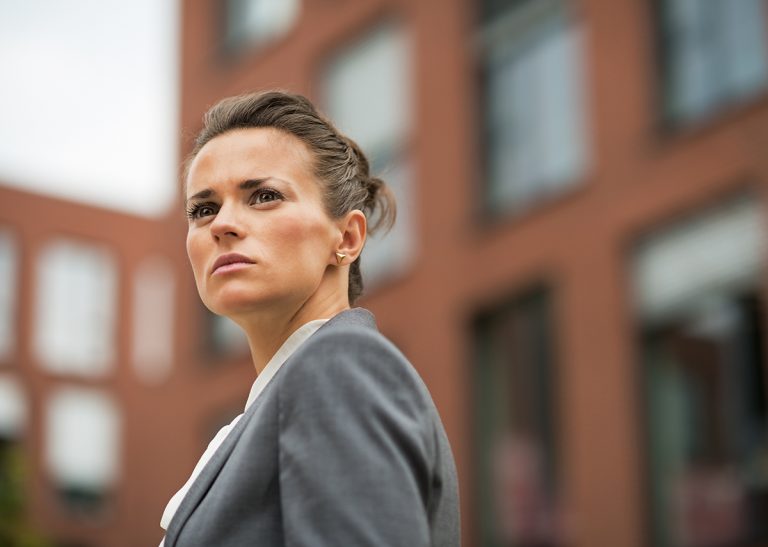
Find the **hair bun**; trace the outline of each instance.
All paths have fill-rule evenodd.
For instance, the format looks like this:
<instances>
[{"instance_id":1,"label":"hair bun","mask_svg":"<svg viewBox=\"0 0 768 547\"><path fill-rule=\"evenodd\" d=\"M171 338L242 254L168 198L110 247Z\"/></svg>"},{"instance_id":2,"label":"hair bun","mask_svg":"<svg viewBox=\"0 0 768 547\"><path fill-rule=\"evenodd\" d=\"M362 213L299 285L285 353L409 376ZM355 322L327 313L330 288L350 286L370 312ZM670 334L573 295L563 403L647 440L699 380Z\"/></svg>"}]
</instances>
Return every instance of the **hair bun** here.
<instances>
[{"instance_id":1,"label":"hair bun","mask_svg":"<svg viewBox=\"0 0 768 547\"><path fill-rule=\"evenodd\" d=\"M368 200L375 200L376 196L380 190L385 184L380 178L374 177L369 177L367 180L365 185L368 191L369 196Z\"/></svg>"},{"instance_id":2,"label":"hair bun","mask_svg":"<svg viewBox=\"0 0 768 547\"><path fill-rule=\"evenodd\" d=\"M396 213L395 198L389 186L381 179L377 177L368 177L364 182L368 195L364 203L365 212L372 220L368 228L369 232L373 233L383 228L386 232L392 228L396 219Z\"/></svg>"}]
</instances>

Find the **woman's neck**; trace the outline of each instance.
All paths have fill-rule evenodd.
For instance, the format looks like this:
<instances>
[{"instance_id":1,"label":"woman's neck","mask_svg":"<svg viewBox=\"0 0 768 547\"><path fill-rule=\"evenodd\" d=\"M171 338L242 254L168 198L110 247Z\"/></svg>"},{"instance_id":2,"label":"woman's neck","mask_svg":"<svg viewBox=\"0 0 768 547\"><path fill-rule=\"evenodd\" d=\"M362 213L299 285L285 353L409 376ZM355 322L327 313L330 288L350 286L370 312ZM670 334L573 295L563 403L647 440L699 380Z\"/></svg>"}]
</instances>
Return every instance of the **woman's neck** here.
<instances>
[{"instance_id":1,"label":"woman's neck","mask_svg":"<svg viewBox=\"0 0 768 547\"><path fill-rule=\"evenodd\" d=\"M346 301L341 302L336 299L311 299L297 308L293 307L288 307L284 309L272 309L261 312L255 312L234 319L247 335L252 358L257 374L261 372L272 357L292 333L305 324L311 321L321 319L328 319L340 312L350 307Z\"/></svg>"}]
</instances>

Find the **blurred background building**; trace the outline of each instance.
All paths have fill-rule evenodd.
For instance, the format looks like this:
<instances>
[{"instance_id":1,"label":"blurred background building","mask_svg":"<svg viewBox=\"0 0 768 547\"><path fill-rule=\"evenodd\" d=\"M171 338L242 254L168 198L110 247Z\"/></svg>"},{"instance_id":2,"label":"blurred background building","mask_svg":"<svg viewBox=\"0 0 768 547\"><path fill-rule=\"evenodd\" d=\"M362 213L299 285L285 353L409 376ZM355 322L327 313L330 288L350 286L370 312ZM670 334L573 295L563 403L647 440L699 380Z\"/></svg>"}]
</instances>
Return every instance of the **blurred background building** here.
<instances>
[{"instance_id":1,"label":"blurred background building","mask_svg":"<svg viewBox=\"0 0 768 547\"><path fill-rule=\"evenodd\" d=\"M180 164L208 106L225 95L278 87L306 94L362 146L399 199L399 221L390 235L371 241L362 257L368 292L361 304L376 313L381 330L402 348L423 376L443 417L461 476L463 545L481 547L756 547L768 545L768 400L765 251L768 178L768 5L762 0L187 0L180 5ZM146 218L0 186L0 544L122 547L157 544L162 536L158 521L166 502L185 480L216 429L241 411L253 378L246 345L234 327L200 305L184 253L185 223L180 209Z\"/></svg>"}]
</instances>

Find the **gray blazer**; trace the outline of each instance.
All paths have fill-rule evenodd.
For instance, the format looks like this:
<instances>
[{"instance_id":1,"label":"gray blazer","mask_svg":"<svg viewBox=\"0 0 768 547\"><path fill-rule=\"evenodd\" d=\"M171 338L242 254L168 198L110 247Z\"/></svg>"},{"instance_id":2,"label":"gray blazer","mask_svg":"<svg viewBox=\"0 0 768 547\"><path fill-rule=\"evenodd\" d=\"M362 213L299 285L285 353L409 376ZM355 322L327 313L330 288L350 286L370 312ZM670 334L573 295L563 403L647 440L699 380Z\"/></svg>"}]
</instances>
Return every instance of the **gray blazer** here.
<instances>
[{"instance_id":1,"label":"gray blazer","mask_svg":"<svg viewBox=\"0 0 768 547\"><path fill-rule=\"evenodd\" d=\"M404 356L377 331L373 316L366 310L358 308L342 312L327 322L292 355L228 435L189 490L168 527L165 547L305 546L310 547L458 546L460 542L457 477L451 450L438 414L424 383Z\"/></svg>"}]
</instances>

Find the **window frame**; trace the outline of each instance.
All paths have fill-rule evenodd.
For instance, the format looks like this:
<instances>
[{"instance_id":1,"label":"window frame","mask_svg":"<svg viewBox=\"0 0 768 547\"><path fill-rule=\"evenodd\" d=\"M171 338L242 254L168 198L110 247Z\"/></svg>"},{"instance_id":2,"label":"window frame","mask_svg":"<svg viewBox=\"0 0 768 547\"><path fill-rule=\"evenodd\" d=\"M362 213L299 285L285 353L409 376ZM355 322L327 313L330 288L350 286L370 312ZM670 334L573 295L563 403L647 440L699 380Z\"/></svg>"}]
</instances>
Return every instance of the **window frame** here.
<instances>
[{"instance_id":1,"label":"window frame","mask_svg":"<svg viewBox=\"0 0 768 547\"><path fill-rule=\"evenodd\" d=\"M103 242L65 234L60 234L48 239L35 251L32 277L35 283L32 307L32 313L34 320L31 336L31 343L34 356L41 369L48 374L70 378L80 378L100 380L110 377L115 373L120 359L120 336L122 316L121 312L122 298L123 271L117 251L109 245ZM49 258L51 252L59 249L76 250L77 253L85 252L89 259L96 257L100 267L104 267L109 276L104 278L104 288L109 294L98 301L104 315L98 323L105 324L105 345L106 355L99 361L90 361L84 366L78 361L79 366L74 365L71 355L62 360L50 360L49 350L42 349L48 341L41 329L50 325L42 323L41 311L45 307L50 308L50 304L42 304L41 299L48 293L43 290L43 280L50 281L54 277L46 277L46 272L52 272L50 266L44 268L43 257Z\"/></svg>"},{"instance_id":2,"label":"window frame","mask_svg":"<svg viewBox=\"0 0 768 547\"><path fill-rule=\"evenodd\" d=\"M212 5L216 12L216 25L217 47L213 49L218 53L216 64L222 61L234 63L249 55L262 55L272 48L285 41L294 33L299 25L306 8L304 4L306 0L297 0L295 17L286 28L268 37L261 39L246 35L236 38L232 36L230 24L230 7L232 2L237 0L226 0L222 1L216 0Z\"/></svg>"},{"instance_id":3,"label":"window frame","mask_svg":"<svg viewBox=\"0 0 768 547\"><path fill-rule=\"evenodd\" d=\"M745 204L753 203L762 213L761 199L748 188L723 196L703 207L697 207L681 216L677 215L654 225L652 230L635 235L626 247L627 276L630 281L628 288L629 293L634 293L636 300L629 320L632 325L632 358L633 378L640 392L635 402L639 461L639 475L642 479L641 500L642 522L644 526L642 541L655 545L664 532L658 528L658 513L663 510L655 505L661 495L654 485L657 464L654 460L654 446L651 413L653 409L649 394L652 381L649 372L648 349L652 340L671 325L677 325L693 316L697 310L695 297L689 296L684 303L667 308L663 314L644 308L637 299L638 291L638 271L635 262L640 253L654 239L675 236L688 227L702 228L719 219L721 214ZM757 311L763 314L763 331L767 325L768 301L765 296L764 268L756 275L746 275L737 282L721 286L717 295L736 298L740 295L755 294L762 307ZM762 378L768 379L768 368L763 360ZM762 357L768 356L768 343L763 342ZM768 384L763 394L768 397Z\"/></svg>"},{"instance_id":4,"label":"window frame","mask_svg":"<svg viewBox=\"0 0 768 547\"><path fill-rule=\"evenodd\" d=\"M650 34L653 43L655 70L651 71L655 78L655 110L658 124L662 133L677 133L689 130L694 130L711 125L730 115L751 107L757 103L764 102L768 96L768 7L765 0L761 0L763 12L763 39L765 47L764 56L765 76L762 83L749 90L726 90L721 97L708 107L694 115L676 114L673 107L671 84L673 65L670 52L675 41L672 35L671 25L665 14L665 6L670 0L653 0L648 8L650 23L653 30Z\"/></svg>"},{"instance_id":5,"label":"window frame","mask_svg":"<svg viewBox=\"0 0 768 547\"><path fill-rule=\"evenodd\" d=\"M397 219L391 231L377 233L368 239L386 238L401 228L405 232L404 236L408 241L407 248L398 250L399 263L377 275L368 273L370 261L366 260L368 243L361 256L361 268L364 284L362 299L380 293L409 275L415 267L419 244L419 186L416 180L418 158L411 151L417 120L414 86L418 77L412 60L415 46L413 33L408 20L395 13L376 13L372 20L367 20L352 34L323 52L313 78L320 90L318 103L335 124L337 115L331 109L330 77L339 60L380 34L390 32L397 34L407 52L406 83L403 93L406 103L405 108L407 112L403 134L387 139L378 138L374 143L362 143L355 134L347 133L343 127L339 128L362 148L369 160L372 176L380 177L386 184L390 182L389 173L402 171L405 175L405 197L396 195Z\"/></svg>"},{"instance_id":6,"label":"window frame","mask_svg":"<svg viewBox=\"0 0 768 547\"><path fill-rule=\"evenodd\" d=\"M10 226L0 224L0 241L7 240L11 260L10 268L10 277L0 282L1 283L7 282L11 290L9 296L6 309L0 309L0 322L8 318L9 323L8 327L9 337L7 348L0 345L0 366L6 363L10 364L19 350L18 344L19 334L18 315L19 311L22 280L21 269L23 259L21 242L18 233ZM0 300L0 305L4 303Z\"/></svg>"},{"instance_id":7,"label":"window frame","mask_svg":"<svg viewBox=\"0 0 768 547\"><path fill-rule=\"evenodd\" d=\"M476 157L478 178L480 182L480 197L475 207L475 214L480 224L495 224L503 220L513 220L543 211L551 204L561 202L583 190L593 161L592 133L590 129L589 108L590 83L588 79L588 61L584 49L587 31L580 23L578 9L571 0L518 0L518 4L497 10L495 21L489 22L482 3L475 8L476 29L473 47L475 58L475 109L478 147ZM488 58L494 48L505 42L518 42L507 47L515 50L514 57L522 57L538 43L544 39L531 29L532 25L545 26L559 23L555 19L562 19L562 28L567 32L579 32L580 51L574 53L579 59L577 70L581 72L576 81L580 110L574 114L578 119L576 129L581 130L582 156L576 172L554 184L548 177L538 174L525 184L532 187L539 187L538 191L525 194L524 199L506 200L500 205L495 205L491 193L494 184L491 171L491 141L488 114L489 73Z\"/></svg>"},{"instance_id":8,"label":"window frame","mask_svg":"<svg viewBox=\"0 0 768 547\"><path fill-rule=\"evenodd\" d=\"M488 340L493 337L494 326L515 316L527 315L532 309L541 314L543 331L538 333L544 337L536 342L543 354L546 364L537 371L535 390L538 395L546 391L546 400L534 400L534 408L547 407L545 415L541 416L544 438L541 445L543 466L542 471L545 481L546 490L554 515L562 507L564 484L562 412L559 384L560 359L556 347L557 330L556 313L557 292L552 282L545 280L539 280L495 302L483 306L473 314L470 324L471 328L472 358L470 365L471 395L469 399L471 406L470 422L472 439L471 466L474 487L472 493L474 509L470 516L474 524L475 535L473 539L479 545L496 545L498 531L495 513L497 502L493 499L492 480L492 452L489 448L494 436L488 417L494 412L491 407L495 404L482 388L493 381L493 360Z\"/></svg>"}]
</instances>

